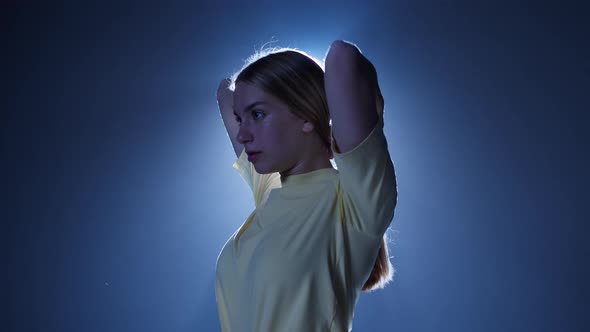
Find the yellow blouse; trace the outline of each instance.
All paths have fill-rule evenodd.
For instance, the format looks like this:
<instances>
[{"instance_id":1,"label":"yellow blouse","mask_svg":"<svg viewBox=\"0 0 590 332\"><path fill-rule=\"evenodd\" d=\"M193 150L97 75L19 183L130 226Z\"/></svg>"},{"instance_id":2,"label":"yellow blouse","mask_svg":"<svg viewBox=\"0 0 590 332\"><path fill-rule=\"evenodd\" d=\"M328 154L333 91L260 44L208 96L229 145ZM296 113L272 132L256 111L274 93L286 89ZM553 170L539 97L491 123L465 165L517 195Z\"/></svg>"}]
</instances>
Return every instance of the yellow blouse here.
<instances>
[{"instance_id":1,"label":"yellow blouse","mask_svg":"<svg viewBox=\"0 0 590 332\"><path fill-rule=\"evenodd\" d=\"M345 153L333 153L338 169L326 168L303 174L289 176L282 184L278 173L262 175L257 173L243 151L234 165L253 191L256 208L237 231L229 238L218 257L216 276L216 296L220 321L222 330L238 332L249 331L351 331L355 304L361 289L371 272L384 234L392 220L397 199L397 187L393 164L390 158L381 120L370 134L354 149Z\"/></svg>"}]
</instances>

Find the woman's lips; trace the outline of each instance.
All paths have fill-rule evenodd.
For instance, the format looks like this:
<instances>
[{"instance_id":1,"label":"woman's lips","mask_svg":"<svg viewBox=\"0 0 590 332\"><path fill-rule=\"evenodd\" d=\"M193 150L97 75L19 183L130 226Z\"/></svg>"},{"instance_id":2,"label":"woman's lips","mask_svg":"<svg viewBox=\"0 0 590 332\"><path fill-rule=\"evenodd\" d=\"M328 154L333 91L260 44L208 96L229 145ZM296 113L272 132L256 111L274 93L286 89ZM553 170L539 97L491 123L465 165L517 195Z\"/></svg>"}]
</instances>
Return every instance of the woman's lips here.
<instances>
[{"instance_id":1,"label":"woman's lips","mask_svg":"<svg viewBox=\"0 0 590 332\"><path fill-rule=\"evenodd\" d=\"M248 155L248 161L253 162L255 162L259 157L261 153L262 152L249 152Z\"/></svg>"}]
</instances>

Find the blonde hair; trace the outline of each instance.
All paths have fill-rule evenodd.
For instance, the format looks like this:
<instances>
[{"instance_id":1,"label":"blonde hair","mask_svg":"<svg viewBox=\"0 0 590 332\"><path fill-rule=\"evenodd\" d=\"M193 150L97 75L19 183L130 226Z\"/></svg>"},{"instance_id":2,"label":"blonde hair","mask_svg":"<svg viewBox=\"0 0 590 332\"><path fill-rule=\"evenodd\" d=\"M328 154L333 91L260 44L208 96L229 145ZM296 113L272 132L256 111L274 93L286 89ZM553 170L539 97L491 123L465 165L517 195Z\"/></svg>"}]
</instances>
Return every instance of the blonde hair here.
<instances>
[{"instance_id":1,"label":"blonde hair","mask_svg":"<svg viewBox=\"0 0 590 332\"><path fill-rule=\"evenodd\" d=\"M251 84L274 96L287 104L289 111L299 118L310 122L314 125L314 129L323 142L332 160L331 143L330 118L324 85L324 71L319 62L304 52L295 49L285 48L274 48L257 52L246 61L247 65L238 72L232 76L232 83L229 88L234 89L237 82L243 82Z\"/></svg>"},{"instance_id":2,"label":"blonde hair","mask_svg":"<svg viewBox=\"0 0 590 332\"><path fill-rule=\"evenodd\" d=\"M330 160L332 159L330 117L324 83L324 68L320 62L304 52L290 48L272 48L258 51L247 59L243 68L231 77L230 89L234 91L236 83L242 82L251 84L272 95L287 104L291 113L302 119L311 122L327 148ZM394 270L388 257L387 236L384 235L374 266L362 290L367 291L383 288L392 279Z\"/></svg>"}]
</instances>

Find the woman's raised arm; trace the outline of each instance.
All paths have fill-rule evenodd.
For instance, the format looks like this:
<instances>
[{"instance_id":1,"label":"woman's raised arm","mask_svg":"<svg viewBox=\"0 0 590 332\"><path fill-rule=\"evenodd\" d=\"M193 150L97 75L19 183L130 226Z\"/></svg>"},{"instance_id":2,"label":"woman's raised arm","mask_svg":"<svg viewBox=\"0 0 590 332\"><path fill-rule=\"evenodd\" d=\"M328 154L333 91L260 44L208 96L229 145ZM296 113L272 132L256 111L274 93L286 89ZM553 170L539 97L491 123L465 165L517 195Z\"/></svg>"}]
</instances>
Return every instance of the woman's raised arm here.
<instances>
[{"instance_id":1,"label":"woman's raised arm","mask_svg":"<svg viewBox=\"0 0 590 332\"><path fill-rule=\"evenodd\" d=\"M217 90L217 100L219 109L224 125L226 129L236 156L238 158L243 150L243 145L238 142L237 137L239 129L239 125L235 118L233 111L233 91L228 88L232 80L229 79L222 79Z\"/></svg>"},{"instance_id":2,"label":"woman's raised arm","mask_svg":"<svg viewBox=\"0 0 590 332\"><path fill-rule=\"evenodd\" d=\"M330 115L332 120L332 129L338 153L344 153L353 149L366 138L371 131L375 128L383 111L383 99L378 85L376 72L374 66L364 57L356 46L340 40L331 43L325 62L325 87Z\"/></svg>"}]
</instances>

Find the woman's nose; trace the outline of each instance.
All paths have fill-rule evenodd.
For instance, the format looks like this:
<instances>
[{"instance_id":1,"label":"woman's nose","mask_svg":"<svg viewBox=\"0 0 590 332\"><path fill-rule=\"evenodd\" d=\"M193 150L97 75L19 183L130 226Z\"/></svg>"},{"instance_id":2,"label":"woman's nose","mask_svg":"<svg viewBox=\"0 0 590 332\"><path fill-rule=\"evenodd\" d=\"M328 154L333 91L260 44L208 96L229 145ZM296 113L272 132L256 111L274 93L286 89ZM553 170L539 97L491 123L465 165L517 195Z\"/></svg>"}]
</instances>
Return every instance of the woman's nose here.
<instances>
[{"instance_id":1,"label":"woman's nose","mask_svg":"<svg viewBox=\"0 0 590 332\"><path fill-rule=\"evenodd\" d=\"M253 137L251 133L245 124L242 124L239 128L239 130L237 136L237 141L241 144L243 144L251 142Z\"/></svg>"}]
</instances>

